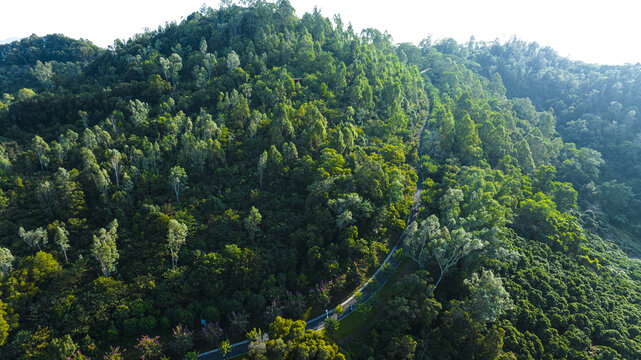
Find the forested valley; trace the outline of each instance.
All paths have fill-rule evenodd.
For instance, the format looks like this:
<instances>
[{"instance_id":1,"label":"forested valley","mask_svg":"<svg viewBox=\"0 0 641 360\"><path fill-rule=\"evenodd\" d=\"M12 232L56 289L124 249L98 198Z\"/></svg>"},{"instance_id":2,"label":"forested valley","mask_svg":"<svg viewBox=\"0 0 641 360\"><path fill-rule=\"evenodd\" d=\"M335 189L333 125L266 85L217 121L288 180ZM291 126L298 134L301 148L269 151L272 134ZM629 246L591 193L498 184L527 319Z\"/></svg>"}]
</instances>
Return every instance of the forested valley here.
<instances>
[{"instance_id":1,"label":"forested valley","mask_svg":"<svg viewBox=\"0 0 641 360\"><path fill-rule=\"evenodd\" d=\"M33 36L0 46L0 359L192 359L215 348L222 359L234 343L248 340L247 359L547 359L591 360L641 359L641 226L641 108L641 65L607 66L571 61L550 48L520 41L458 43L451 39L395 44L391 35L372 28L358 33L338 15L330 18L316 10L299 18L289 1L256 1L200 9L182 20L117 41L107 49L59 34ZM376 294L362 302L359 291L398 243L394 265L380 268L390 279L384 283L370 282ZM330 310L335 309L321 330L305 329L305 322ZM339 306L352 294L357 300L354 310Z\"/></svg>"}]
</instances>

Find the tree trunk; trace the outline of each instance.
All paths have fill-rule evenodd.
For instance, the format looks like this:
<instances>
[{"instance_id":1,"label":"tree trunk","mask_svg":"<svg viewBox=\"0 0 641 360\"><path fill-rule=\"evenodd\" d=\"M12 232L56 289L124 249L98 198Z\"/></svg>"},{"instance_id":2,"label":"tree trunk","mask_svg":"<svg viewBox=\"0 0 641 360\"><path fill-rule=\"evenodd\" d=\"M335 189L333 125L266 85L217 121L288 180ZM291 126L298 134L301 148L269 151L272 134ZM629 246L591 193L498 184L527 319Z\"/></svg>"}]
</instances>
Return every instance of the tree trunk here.
<instances>
[{"instance_id":1,"label":"tree trunk","mask_svg":"<svg viewBox=\"0 0 641 360\"><path fill-rule=\"evenodd\" d=\"M435 285L434 291L437 288L444 275L444 273L445 272L441 271L440 275Z\"/></svg>"}]
</instances>

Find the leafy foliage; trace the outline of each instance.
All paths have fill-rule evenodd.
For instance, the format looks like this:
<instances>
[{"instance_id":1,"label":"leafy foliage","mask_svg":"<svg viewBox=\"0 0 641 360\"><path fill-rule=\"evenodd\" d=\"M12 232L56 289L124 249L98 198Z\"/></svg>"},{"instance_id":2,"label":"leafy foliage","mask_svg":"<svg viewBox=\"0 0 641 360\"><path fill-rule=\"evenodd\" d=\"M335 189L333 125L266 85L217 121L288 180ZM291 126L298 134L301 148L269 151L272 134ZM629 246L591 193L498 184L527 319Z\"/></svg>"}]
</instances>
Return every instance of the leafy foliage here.
<instances>
[{"instance_id":1,"label":"leafy foliage","mask_svg":"<svg viewBox=\"0 0 641 360\"><path fill-rule=\"evenodd\" d=\"M220 9L203 8L182 21L120 41L106 51L59 35L27 38L0 48L0 128L0 358L123 358L117 344L135 347L144 359L161 356L160 336L175 335L169 346L181 356L194 347L218 345L223 353L250 328L269 327L269 332L250 331L251 358L349 358L486 359L641 359L639 265L621 252L619 234L637 234L638 187L638 65L603 67L567 61L549 49L521 42L457 44L452 40L393 45L390 35L369 28L358 35L337 16L331 21L316 10L298 18L288 2L249 1L245 7L226 2ZM402 235L405 254L417 264L402 275L377 315L350 339L330 340L341 324L330 321L325 335L307 330L301 319L334 307L344 294L354 290ZM417 188L420 207L416 218L409 218ZM199 326L203 327L198 336L185 329ZM639 249L638 244L627 242L626 250Z\"/></svg>"}]
</instances>

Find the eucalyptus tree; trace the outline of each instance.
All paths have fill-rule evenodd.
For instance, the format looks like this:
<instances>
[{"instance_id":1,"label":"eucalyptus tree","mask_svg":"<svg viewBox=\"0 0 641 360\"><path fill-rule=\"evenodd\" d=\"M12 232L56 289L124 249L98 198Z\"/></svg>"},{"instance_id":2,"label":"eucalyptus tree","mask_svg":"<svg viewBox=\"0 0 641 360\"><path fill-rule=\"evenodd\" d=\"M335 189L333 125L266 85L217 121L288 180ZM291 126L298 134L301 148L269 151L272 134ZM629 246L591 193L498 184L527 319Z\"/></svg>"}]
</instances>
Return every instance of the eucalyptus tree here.
<instances>
[{"instance_id":1,"label":"eucalyptus tree","mask_svg":"<svg viewBox=\"0 0 641 360\"><path fill-rule=\"evenodd\" d=\"M118 150L114 149L110 149L108 152L110 162L114 171L115 178L116 182L116 185L119 186L119 177L120 163L122 159L122 155Z\"/></svg>"},{"instance_id":2,"label":"eucalyptus tree","mask_svg":"<svg viewBox=\"0 0 641 360\"><path fill-rule=\"evenodd\" d=\"M178 53L172 53L168 59L162 57L158 58L162 69L165 80L169 81L172 85L172 89L175 90L176 83L179 79L179 71L183 68L182 59Z\"/></svg>"},{"instance_id":3,"label":"eucalyptus tree","mask_svg":"<svg viewBox=\"0 0 641 360\"><path fill-rule=\"evenodd\" d=\"M255 233L259 230L259 226L262 220L262 216L258 210L253 205L249 214L244 220L244 228L249 232L251 242L253 243L255 238Z\"/></svg>"},{"instance_id":4,"label":"eucalyptus tree","mask_svg":"<svg viewBox=\"0 0 641 360\"><path fill-rule=\"evenodd\" d=\"M503 286L502 279L494 274L491 270L483 270L480 277L478 273L474 273L471 278L464 281L470 290L471 296L466 302L466 307L474 322L482 323L495 321L498 316L504 311L509 309L514 305L508 293Z\"/></svg>"},{"instance_id":5,"label":"eucalyptus tree","mask_svg":"<svg viewBox=\"0 0 641 360\"><path fill-rule=\"evenodd\" d=\"M50 149L49 145L39 136L36 134L32 140L32 148L34 152L38 158L42 171L46 170L47 167L50 161L49 157Z\"/></svg>"},{"instance_id":6,"label":"eucalyptus tree","mask_svg":"<svg viewBox=\"0 0 641 360\"><path fill-rule=\"evenodd\" d=\"M11 253L11 251L7 248L2 247L1 249L0 247L0 279L4 278L4 277L10 273L13 268L13 265L14 257Z\"/></svg>"},{"instance_id":7,"label":"eucalyptus tree","mask_svg":"<svg viewBox=\"0 0 641 360\"><path fill-rule=\"evenodd\" d=\"M131 115L129 116L134 124L139 125L147 121L148 117L149 110L149 106L148 104L137 99L133 100L130 100L128 104L128 108Z\"/></svg>"},{"instance_id":8,"label":"eucalyptus tree","mask_svg":"<svg viewBox=\"0 0 641 360\"><path fill-rule=\"evenodd\" d=\"M228 55L226 65L229 70L233 70L239 67L240 65L240 61L239 57L236 52L233 49Z\"/></svg>"},{"instance_id":9,"label":"eucalyptus tree","mask_svg":"<svg viewBox=\"0 0 641 360\"><path fill-rule=\"evenodd\" d=\"M438 266L440 273L437 281L434 287L437 287L445 274L453 267L464 257L476 250L482 249L486 244L482 241L466 231L461 227L450 232L447 227L441 227L438 218L434 215L432 215L421 222L419 226L415 220L407 229L405 235L405 247L407 256L418 264L420 269L424 269L430 260L434 260Z\"/></svg>"},{"instance_id":10,"label":"eucalyptus tree","mask_svg":"<svg viewBox=\"0 0 641 360\"><path fill-rule=\"evenodd\" d=\"M12 165L11 161L4 148L0 146L0 170L1 170L6 174L10 173L12 169Z\"/></svg>"},{"instance_id":11,"label":"eucalyptus tree","mask_svg":"<svg viewBox=\"0 0 641 360\"><path fill-rule=\"evenodd\" d=\"M176 202L180 201L180 190L185 187L188 178L186 173L184 169L179 166L174 166L171 170L169 177L169 183L173 189L176 196Z\"/></svg>"},{"instance_id":12,"label":"eucalyptus tree","mask_svg":"<svg viewBox=\"0 0 641 360\"><path fill-rule=\"evenodd\" d=\"M181 223L173 219L169 219L168 225L167 246L169 250L171 255L172 265L174 268L177 264L178 258L178 253L183 245L185 244L188 232L188 228L186 224Z\"/></svg>"},{"instance_id":13,"label":"eucalyptus tree","mask_svg":"<svg viewBox=\"0 0 641 360\"><path fill-rule=\"evenodd\" d=\"M212 75L217 64L217 60L215 55L210 53L209 53L204 56L203 64L204 68L207 72L208 80L211 81Z\"/></svg>"},{"instance_id":14,"label":"eucalyptus tree","mask_svg":"<svg viewBox=\"0 0 641 360\"><path fill-rule=\"evenodd\" d=\"M49 89L53 87L53 71L51 62L42 63L39 59L32 70L33 75L44 87Z\"/></svg>"},{"instance_id":15,"label":"eucalyptus tree","mask_svg":"<svg viewBox=\"0 0 641 360\"><path fill-rule=\"evenodd\" d=\"M37 193L38 197L44 206L47 210L48 217L53 217L53 206L54 198L53 200L54 189L53 185L49 181L45 180L38 186Z\"/></svg>"},{"instance_id":16,"label":"eucalyptus tree","mask_svg":"<svg viewBox=\"0 0 641 360\"><path fill-rule=\"evenodd\" d=\"M102 272L105 277L109 277L116 269L115 266L119 258L119 253L116 246L118 222L115 218L109 225L107 229L102 228L98 231L98 235L93 235L93 243L91 252L93 256L99 264Z\"/></svg>"},{"instance_id":17,"label":"eucalyptus tree","mask_svg":"<svg viewBox=\"0 0 641 360\"><path fill-rule=\"evenodd\" d=\"M82 110L78 110L78 112L77 113L83 126L86 128L88 128L88 114L86 111Z\"/></svg>"},{"instance_id":18,"label":"eucalyptus tree","mask_svg":"<svg viewBox=\"0 0 641 360\"><path fill-rule=\"evenodd\" d=\"M259 185L261 191L263 187L263 174L265 169L267 165L268 155L267 151L265 151L260 155L258 163L259 179Z\"/></svg>"},{"instance_id":19,"label":"eucalyptus tree","mask_svg":"<svg viewBox=\"0 0 641 360\"><path fill-rule=\"evenodd\" d=\"M42 250L42 246L47 245L48 239L47 232L41 227L34 230L26 231L23 227L19 227L19 235L22 240L29 246L33 248L38 248L38 250Z\"/></svg>"},{"instance_id":20,"label":"eucalyptus tree","mask_svg":"<svg viewBox=\"0 0 641 360\"><path fill-rule=\"evenodd\" d=\"M55 235L54 240L56 244L60 246L61 250L63 253L65 258L65 262L68 262L67 250L70 248L69 240L68 237L69 233L64 227L58 226L57 226L55 230Z\"/></svg>"},{"instance_id":21,"label":"eucalyptus tree","mask_svg":"<svg viewBox=\"0 0 641 360\"><path fill-rule=\"evenodd\" d=\"M284 160L286 164L298 158L298 152L295 144L291 142L287 142L283 144L283 160Z\"/></svg>"},{"instance_id":22,"label":"eucalyptus tree","mask_svg":"<svg viewBox=\"0 0 641 360\"><path fill-rule=\"evenodd\" d=\"M92 151L96 149L98 146L98 142L96 136L92 130L88 128L86 128L83 133L82 138L82 142L85 148L86 148Z\"/></svg>"}]
</instances>

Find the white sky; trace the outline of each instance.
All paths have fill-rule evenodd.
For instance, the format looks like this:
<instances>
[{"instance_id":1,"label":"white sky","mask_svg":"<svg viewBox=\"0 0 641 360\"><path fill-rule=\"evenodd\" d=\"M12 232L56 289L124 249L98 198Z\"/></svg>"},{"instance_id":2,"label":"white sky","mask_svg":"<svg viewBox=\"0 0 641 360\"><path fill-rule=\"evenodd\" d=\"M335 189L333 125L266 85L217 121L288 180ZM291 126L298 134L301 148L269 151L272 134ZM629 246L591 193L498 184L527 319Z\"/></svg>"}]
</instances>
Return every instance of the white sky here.
<instances>
[{"instance_id":1,"label":"white sky","mask_svg":"<svg viewBox=\"0 0 641 360\"><path fill-rule=\"evenodd\" d=\"M509 39L513 34L521 39L551 46L561 54L577 60L606 64L641 63L641 28L639 19L641 3L633 0L541 0L527 2L516 0L328 0L290 0L299 16L313 9L316 3L324 16L331 18L338 12L345 24L352 23L355 30L370 27L388 31L396 42L418 42L429 34L435 39L450 37L464 43L473 35L479 40ZM218 9L218 0L180 0L176 1L152 0L16 0L0 0L0 40L25 37L33 33L42 36L51 33L60 33L73 38L86 38L103 47L110 45L117 38L126 39L148 27L154 29L168 21L178 20L199 9L203 3Z\"/></svg>"}]
</instances>

